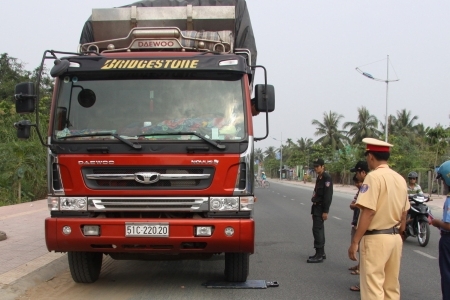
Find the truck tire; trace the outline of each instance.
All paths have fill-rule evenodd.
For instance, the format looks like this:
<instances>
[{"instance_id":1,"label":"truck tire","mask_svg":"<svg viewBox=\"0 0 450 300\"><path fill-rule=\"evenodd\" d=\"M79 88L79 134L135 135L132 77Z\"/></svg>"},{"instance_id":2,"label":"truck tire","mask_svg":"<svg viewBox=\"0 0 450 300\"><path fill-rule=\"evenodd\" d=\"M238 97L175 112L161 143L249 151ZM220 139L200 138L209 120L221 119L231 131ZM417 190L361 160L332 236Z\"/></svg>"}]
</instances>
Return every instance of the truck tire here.
<instances>
[{"instance_id":1,"label":"truck tire","mask_svg":"<svg viewBox=\"0 0 450 300\"><path fill-rule=\"evenodd\" d=\"M246 282L249 271L249 253L225 253L225 280L231 282Z\"/></svg>"},{"instance_id":2,"label":"truck tire","mask_svg":"<svg viewBox=\"0 0 450 300\"><path fill-rule=\"evenodd\" d=\"M68 252L69 267L73 280L78 283L92 283L96 281L99 277L101 269L102 263L103 253L99 252Z\"/></svg>"}]
</instances>

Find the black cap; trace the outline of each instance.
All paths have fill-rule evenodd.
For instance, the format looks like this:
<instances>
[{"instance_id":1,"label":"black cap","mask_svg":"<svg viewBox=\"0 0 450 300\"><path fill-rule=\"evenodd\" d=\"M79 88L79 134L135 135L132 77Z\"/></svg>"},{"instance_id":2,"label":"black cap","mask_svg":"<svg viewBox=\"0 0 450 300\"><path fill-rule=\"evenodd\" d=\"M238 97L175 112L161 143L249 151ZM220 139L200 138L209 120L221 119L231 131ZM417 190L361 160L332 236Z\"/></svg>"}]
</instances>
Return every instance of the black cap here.
<instances>
[{"instance_id":1,"label":"black cap","mask_svg":"<svg viewBox=\"0 0 450 300\"><path fill-rule=\"evenodd\" d=\"M313 163L314 166L320 166L318 165L323 166L324 164L324 160L322 158L318 158L314 160Z\"/></svg>"},{"instance_id":2,"label":"black cap","mask_svg":"<svg viewBox=\"0 0 450 300\"><path fill-rule=\"evenodd\" d=\"M350 172L365 171L367 174L369 171L368 165L366 161L358 161L354 168L350 169Z\"/></svg>"}]
</instances>

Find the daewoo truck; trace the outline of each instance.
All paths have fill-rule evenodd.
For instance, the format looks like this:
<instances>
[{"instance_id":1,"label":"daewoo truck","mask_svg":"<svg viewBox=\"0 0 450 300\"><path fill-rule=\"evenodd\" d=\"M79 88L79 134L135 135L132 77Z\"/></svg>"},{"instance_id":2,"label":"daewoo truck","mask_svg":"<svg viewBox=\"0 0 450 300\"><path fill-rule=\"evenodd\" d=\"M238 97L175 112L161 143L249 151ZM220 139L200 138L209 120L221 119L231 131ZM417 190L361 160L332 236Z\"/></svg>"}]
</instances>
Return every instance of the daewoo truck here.
<instances>
[{"instance_id":1,"label":"daewoo truck","mask_svg":"<svg viewBox=\"0 0 450 300\"><path fill-rule=\"evenodd\" d=\"M183 259L206 259L214 255L224 256L224 274L227 281L246 282L249 271L249 258L255 248L254 195L254 142L268 137L268 114L275 108L274 87L266 83L266 69L256 64L256 49L245 1L208 1L208 6L183 4L179 1L165 1L172 6L156 6L156 1L143 1L120 8L94 9L82 32L78 52L45 51L37 83L18 83L15 91L16 111L21 114L36 113L35 121L23 120L15 123L19 138L28 138L35 126L43 145L48 148L48 207L51 215L45 220L46 245L49 251L67 252L72 279L79 283L93 283L99 278L103 256L107 255L114 259L162 260ZM49 74L55 78L47 139L39 131L39 87L44 61L55 60ZM252 117L252 102L254 114L259 111L266 121L265 136L255 138ZM256 68L264 70L264 84L253 84Z\"/></svg>"}]
</instances>

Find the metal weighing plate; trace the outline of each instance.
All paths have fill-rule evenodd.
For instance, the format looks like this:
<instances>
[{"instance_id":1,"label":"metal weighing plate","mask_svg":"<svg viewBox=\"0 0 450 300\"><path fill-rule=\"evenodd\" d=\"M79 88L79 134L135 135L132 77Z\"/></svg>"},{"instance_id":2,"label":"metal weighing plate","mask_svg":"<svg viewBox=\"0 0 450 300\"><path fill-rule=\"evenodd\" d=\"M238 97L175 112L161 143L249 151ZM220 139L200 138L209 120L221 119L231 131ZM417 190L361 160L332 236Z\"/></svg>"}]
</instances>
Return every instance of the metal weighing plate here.
<instances>
[{"instance_id":1,"label":"metal weighing plate","mask_svg":"<svg viewBox=\"0 0 450 300\"><path fill-rule=\"evenodd\" d=\"M262 280L248 280L245 282L236 282L216 281L212 281L201 284L207 288L218 289L265 289L269 287L277 287L279 286L278 282L274 281L273 282Z\"/></svg>"}]
</instances>

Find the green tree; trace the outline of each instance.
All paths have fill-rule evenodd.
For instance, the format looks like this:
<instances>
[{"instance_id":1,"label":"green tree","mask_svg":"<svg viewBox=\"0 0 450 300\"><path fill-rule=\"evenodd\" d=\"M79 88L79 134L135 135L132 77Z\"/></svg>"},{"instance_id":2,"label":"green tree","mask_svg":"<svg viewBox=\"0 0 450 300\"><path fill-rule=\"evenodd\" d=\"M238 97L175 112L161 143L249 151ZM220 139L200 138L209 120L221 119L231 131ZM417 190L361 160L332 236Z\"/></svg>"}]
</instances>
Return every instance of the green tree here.
<instances>
[{"instance_id":1,"label":"green tree","mask_svg":"<svg viewBox=\"0 0 450 300\"><path fill-rule=\"evenodd\" d=\"M14 101L14 95L15 85L22 82L34 82L37 75L37 69L33 72L26 71L21 63L15 58L10 57L5 53L0 55L0 168L0 205L17 203L19 201L27 201L45 197L47 188L46 181L46 150L41 144L35 131L32 128L30 140L24 141L17 140L17 134L16 130L13 126L14 122L23 119L30 119L33 124L35 114L25 115L19 115L15 113ZM38 111L41 121L39 125L41 133L46 133L48 125L49 115L49 110L51 99L51 93L53 89L53 82L44 69L40 87L40 91L41 101L39 101Z\"/></svg>"},{"instance_id":2,"label":"green tree","mask_svg":"<svg viewBox=\"0 0 450 300\"><path fill-rule=\"evenodd\" d=\"M18 59L10 57L7 53L2 53L4 54L0 54L0 101L7 101L12 104L14 99L14 95L15 85L18 83L28 81L30 80L32 73L28 71L24 70L24 67L22 63L20 63Z\"/></svg>"},{"instance_id":3,"label":"green tree","mask_svg":"<svg viewBox=\"0 0 450 300\"><path fill-rule=\"evenodd\" d=\"M262 163L264 159L264 154L261 148L256 148L254 153L254 157L255 161L259 161L257 162Z\"/></svg>"},{"instance_id":4,"label":"green tree","mask_svg":"<svg viewBox=\"0 0 450 300\"><path fill-rule=\"evenodd\" d=\"M412 116L412 115L411 111L406 111L406 109L401 109L403 110L397 111L397 116L393 118L393 125L392 132L389 134L400 135L408 135L410 136L416 133L416 129L417 129L415 122L418 120L418 116Z\"/></svg>"},{"instance_id":5,"label":"green tree","mask_svg":"<svg viewBox=\"0 0 450 300\"><path fill-rule=\"evenodd\" d=\"M330 111L328 114L324 111L323 118L323 123L315 119L312 121L312 125L318 126L316 128L315 136L319 136L319 139L314 142L325 146L331 146L332 149L336 150L342 148L344 145L344 143L350 141L346 135L346 131L338 129L340 121L344 116L335 112Z\"/></svg>"},{"instance_id":6,"label":"green tree","mask_svg":"<svg viewBox=\"0 0 450 300\"><path fill-rule=\"evenodd\" d=\"M382 134L378 129L378 119L373 115L371 115L369 111L363 106L358 109L358 116L356 122L346 122L343 124L343 128L346 129L349 127L348 136L350 137L353 144L361 142L363 138L370 137L377 138Z\"/></svg>"},{"instance_id":7,"label":"green tree","mask_svg":"<svg viewBox=\"0 0 450 300\"><path fill-rule=\"evenodd\" d=\"M271 159L275 159L276 155L276 151L275 147L271 146L267 147L265 151L264 150L265 158Z\"/></svg>"}]
</instances>

